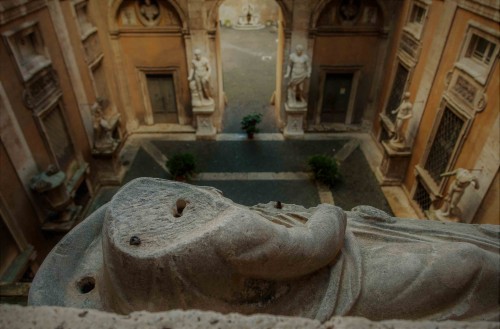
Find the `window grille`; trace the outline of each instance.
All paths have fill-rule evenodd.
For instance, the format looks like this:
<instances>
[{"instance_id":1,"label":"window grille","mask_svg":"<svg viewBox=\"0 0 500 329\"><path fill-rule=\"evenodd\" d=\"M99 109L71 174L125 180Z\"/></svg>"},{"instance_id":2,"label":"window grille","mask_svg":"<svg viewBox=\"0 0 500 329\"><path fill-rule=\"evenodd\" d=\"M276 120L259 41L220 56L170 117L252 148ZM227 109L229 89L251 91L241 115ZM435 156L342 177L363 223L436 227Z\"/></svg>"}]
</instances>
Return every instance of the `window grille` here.
<instances>
[{"instance_id":1,"label":"window grille","mask_svg":"<svg viewBox=\"0 0 500 329\"><path fill-rule=\"evenodd\" d=\"M439 186L441 179L440 175L446 171L449 162L456 144L457 144L460 134L464 125L464 121L451 110L446 107L440 122L425 165L425 169L429 172L430 175Z\"/></svg>"},{"instance_id":2,"label":"window grille","mask_svg":"<svg viewBox=\"0 0 500 329\"><path fill-rule=\"evenodd\" d=\"M419 206L423 212L429 210L432 203L432 201L429 194L425 188L422 184L422 183L418 182L417 185L415 193L413 198Z\"/></svg>"},{"instance_id":3,"label":"window grille","mask_svg":"<svg viewBox=\"0 0 500 329\"><path fill-rule=\"evenodd\" d=\"M409 72L403 65L399 64L394 79L391 93L389 97L388 103L386 109L386 114L393 122L397 114L392 114L391 112L398 108L401 102L403 94L405 90L406 84L408 78Z\"/></svg>"},{"instance_id":4,"label":"window grille","mask_svg":"<svg viewBox=\"0 0 500 329\"><path fill-rule=\"evenodd\" d=\"M42 122L49 144L55 156L61 170L65 171L67 167L74 158L74 149L65 123L59 106L55 107L50 113L43 117Z\"/></svg>"}]
</instances>

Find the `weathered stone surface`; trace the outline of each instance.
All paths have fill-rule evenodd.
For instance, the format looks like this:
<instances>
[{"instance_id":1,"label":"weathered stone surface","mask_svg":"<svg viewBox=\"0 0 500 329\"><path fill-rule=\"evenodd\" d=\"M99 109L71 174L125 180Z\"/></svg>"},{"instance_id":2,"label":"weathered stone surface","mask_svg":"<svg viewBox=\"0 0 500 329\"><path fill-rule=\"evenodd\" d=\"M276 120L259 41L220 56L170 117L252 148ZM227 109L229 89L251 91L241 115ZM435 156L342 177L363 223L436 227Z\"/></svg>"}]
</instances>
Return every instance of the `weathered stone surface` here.
<instances>
[{"instance_id":1,"label":"weathered stone surface","mask_svg":"<svg viewBox=\"0 0 500 329\"><path fill-rule=\"evenodd\" d=\"M260 314L250 316L246 316L234 313L225 315L218 313L193 310L189 311L176 310L165 312L152 313L146 312L135 312L128 315L121 315L93 310L85 310L74 308L52 307L47 306L39 307L25 307L14 305L0 305L0 328L19 329L52 329L56 328L87 329L106 329L115 328L126 329L130 328L153 329L203 328L226 329L269 329L273 328L304 329L383 329L391 328L396 329L499 329L500 325L492 322L469 322L447 321L440 322L422 321L410 321L394 320L375 322L363 318L353 317L335 317L323 324L316 320L297 317L276 316Z\"/></svg>"},{"instance_id":2,"label":"weathered stone surface","mask_svg":"<svg viewBox=\"0 0 500 329\"><path fill-rule=\"evenodd\" d=\"M140 178L124 186L107 205L102 207L62 240L47 258L34 280L30 294L30 304L35 305L61 305L129 313L140 310L159 311L174 309L197 309L228 313L255 314L260 313L307 317L324 322L338 315L361 316L374 320L398 319L469 320L499 320L499 227L397 219L369 206L358 206L348 213L332 205L323 204L309 209L285 203L281 209L275 208L273 203L246 208L225 198L216 189L151 178Z\"/></svg>"}]
</instances>

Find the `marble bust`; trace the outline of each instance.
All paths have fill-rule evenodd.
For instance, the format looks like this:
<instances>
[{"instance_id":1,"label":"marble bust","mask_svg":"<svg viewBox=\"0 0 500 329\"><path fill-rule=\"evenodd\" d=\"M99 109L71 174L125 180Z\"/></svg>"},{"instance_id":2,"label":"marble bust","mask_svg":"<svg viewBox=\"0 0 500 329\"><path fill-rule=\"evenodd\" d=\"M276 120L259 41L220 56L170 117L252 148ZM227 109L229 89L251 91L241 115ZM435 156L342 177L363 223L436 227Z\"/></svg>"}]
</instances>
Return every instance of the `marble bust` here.
<instances>
[{"instance_id":1,"label":"marble bust","mask_svg":"<svg viewBox=\"0 0 500 329\"><path fill-rule=\"evenodd\" d=\"M99 209L60 242L43 263L30 289L29 304L34 305L55 305L83 307L126 313L140 310L157 311L175 309L194 309L218 311L224 313L292 315L314 318L323 322L335 315L362 316L370 319L483 320L498 321L500 316L498 304L500 260L499 251L499 229L495 226L398 219L372 207L360 206L349 212L325 203L309 209L284 203L279 210L273 203L251 207L241 206L222 196L220 192L210 187L199 187L177 182L142 177L125 185L110 202ZM77 291L82 278L93 279L95 289Z\"/></svg>"}]
</instances>

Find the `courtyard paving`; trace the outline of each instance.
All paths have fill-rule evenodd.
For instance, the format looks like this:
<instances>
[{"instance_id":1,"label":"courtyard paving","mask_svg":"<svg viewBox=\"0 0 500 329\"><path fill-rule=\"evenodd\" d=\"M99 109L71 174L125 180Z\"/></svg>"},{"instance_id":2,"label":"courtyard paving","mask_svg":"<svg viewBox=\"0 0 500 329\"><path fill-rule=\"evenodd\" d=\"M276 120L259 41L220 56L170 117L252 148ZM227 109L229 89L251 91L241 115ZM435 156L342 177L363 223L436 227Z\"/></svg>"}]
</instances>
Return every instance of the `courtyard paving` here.
<instances>
[{"instance_id":1,"label":"courtyard paving","mask_svg":"<svg viewBox=\"0 0 500 329\"><path fill-rule=\"evenodd\" d=\"M195 185L212 186L222 191L225 196L238 203L249 206L270 201L278 201L312 207L324 202L329 202L348 210L360 204L370 205L391 213L391 209L361 149L357 148L339 165L343 180L329 189L332 199L325 199L319 185L314 181L307 165L307 159L314 154L323 154L335 156L351 138L340 138L332 135L326 139L284 140L273 134L274 138L264 138L250 141L242 139L240 135L234 135L226 140L211 141L175 140L176 136L160 136L134 135L130 137L122 152L123 161L128 164L123 184L139 177L153 177L165 179L172 179L165 165L167 159L177 153L188 152L193 154L197 160L198 174L189 182ZM100 190L89 212L95 210L110 199L119 187L105 187ZM186 135L184 139L194 138Z\"/></svg>"}]
</instances>

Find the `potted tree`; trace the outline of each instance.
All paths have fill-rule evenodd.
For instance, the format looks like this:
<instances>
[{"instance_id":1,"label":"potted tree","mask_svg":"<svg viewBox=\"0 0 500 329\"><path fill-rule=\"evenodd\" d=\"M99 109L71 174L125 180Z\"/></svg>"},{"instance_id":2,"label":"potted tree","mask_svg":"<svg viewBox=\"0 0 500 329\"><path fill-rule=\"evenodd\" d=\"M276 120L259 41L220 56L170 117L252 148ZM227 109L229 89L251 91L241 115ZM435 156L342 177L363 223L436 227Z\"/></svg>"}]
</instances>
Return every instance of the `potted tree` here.
<instances>
[{"instance_id":1,"label":"potted tree","mask_svg":"<svg viewBox=\"0 0 500 329\"><path fill-rule=\"evenodd\" d=\"M196 172L196 161L194 155L190 153L178 153L169 158L166 163L167 168L175 180L180 181L186 181L192 177Z\"/></svg>"},{"instance_id":2,"label":"potted tree","mask_svg":"<svg viewBox=\"0 0 500 329\"><path fill-rule=\"evenodd\" d=\"M340 179L340 175L338 167L338 162L333 158L329 156L325 155L314 155L308 159L308 164L314 174L314 178L318 181L324 184L329 186L333 186L335 182Z\"/></svg>"},{"instance_id":3,"label":"potted tree","mask_svg":"<svg viewBox=\"0 0 500 329\"><path fill-rule=\"evenodd\" d=\"M255 133L259 131L256 126L257 126L257 124L261 122L262 118L262 114L260 113L255 113L247 115L242 119L241 124L241 129L245 131L247 134L248 139L253 139Z\"/></svg>"}]
</instances>

